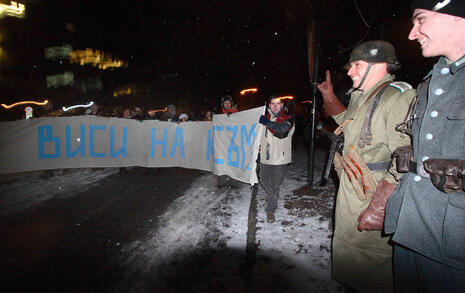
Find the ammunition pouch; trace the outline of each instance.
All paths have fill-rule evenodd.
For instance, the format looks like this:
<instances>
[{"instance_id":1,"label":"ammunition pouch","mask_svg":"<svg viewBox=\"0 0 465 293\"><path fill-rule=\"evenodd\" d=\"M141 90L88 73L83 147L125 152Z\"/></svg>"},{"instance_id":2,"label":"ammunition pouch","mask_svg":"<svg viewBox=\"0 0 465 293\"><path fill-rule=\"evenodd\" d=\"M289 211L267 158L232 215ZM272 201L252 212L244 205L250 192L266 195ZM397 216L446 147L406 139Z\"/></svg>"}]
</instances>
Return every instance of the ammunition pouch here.
<instances>
[{"instance_id":1,"label":"ammunition pouch","mask_svg":"<svg viewBox=\"0 0 465 293\"><path fill-rule=\"evenodd\" d=\"M355 190L360 200L364 201L372 198L378 185L378 183L372 174L372 172L357 152L349 149L341 159L341 163L342 167Z\"/></svg>"},{"instance_id":2,"label":"ammunition pouch","mask_svg":"<svg viewBox=\"0 0 465 293\"><path fill-rule=\"evenodd\" d=\"M402 173L406 173L410 171L410 164L412 156L412 148L409 144L408 146L402 146L397 148L394 152L392 156L396 159L396 166L397 172Z\"/></svg>"},{"instance_id":3,"label":"ammunition pouch","mask_svg":"<svg viewBox=\"0 0 465 293\"><path fill-rule=\"evenodd\" d=\"M463 190L465 191L465 160L445 159L429 159L423 162L425 171L430 174L430 177L433 184L436 187L441 191L446 193L457 192Z\"/></svg>"}]
</instances>

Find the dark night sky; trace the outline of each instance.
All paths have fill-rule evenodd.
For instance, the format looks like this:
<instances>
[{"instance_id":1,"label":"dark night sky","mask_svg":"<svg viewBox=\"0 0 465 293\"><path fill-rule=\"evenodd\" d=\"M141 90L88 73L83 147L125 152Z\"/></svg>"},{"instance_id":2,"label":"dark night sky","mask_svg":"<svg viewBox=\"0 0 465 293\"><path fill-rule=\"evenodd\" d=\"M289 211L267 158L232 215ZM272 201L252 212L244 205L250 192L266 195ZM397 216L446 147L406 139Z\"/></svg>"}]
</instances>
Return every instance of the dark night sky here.
<instances>
[{"instance_id":1,"label":"dark night sky","mask_svg":"<svg viewBox=\"0 0 465 293\"><path fill-rule=\"evenodd\" d=\"M308 99L311 95L307 58L306 37L306 27L309 19L315 19L320 29L320 77L326 68L337 71L335 79L344 91L350 84L340 67L347 61L351 48L361 40L384 39L394 44L403 67L397 76L415 86L431 64L421 59L419 47L413 42L406 40L411 24L407 1L391 0L353 0L235 1L110 1L106 0L90 1L51 1L31 0L26 2L29 14L26 20L0 20L0 23L22 23L17 31L10 31L10 46L7 37L1 45L11 51L7 72L27 73L31 70L40 71L40 66L43 62L43 47L71 43L74 49L92 48L102 50L129 61L129 68L119 77L122 81L158 85L151 90L162 90L160 80L170 76L175 76L166 90L180 93L187 92L193 97L202 97L204 102L226 93L236 95L241 89L257 86L264 93L291 94L300 99ZM19 54L23 63L17 62ZM5 75L5 65L1 68Z\"/></svg>"}]
</instances>

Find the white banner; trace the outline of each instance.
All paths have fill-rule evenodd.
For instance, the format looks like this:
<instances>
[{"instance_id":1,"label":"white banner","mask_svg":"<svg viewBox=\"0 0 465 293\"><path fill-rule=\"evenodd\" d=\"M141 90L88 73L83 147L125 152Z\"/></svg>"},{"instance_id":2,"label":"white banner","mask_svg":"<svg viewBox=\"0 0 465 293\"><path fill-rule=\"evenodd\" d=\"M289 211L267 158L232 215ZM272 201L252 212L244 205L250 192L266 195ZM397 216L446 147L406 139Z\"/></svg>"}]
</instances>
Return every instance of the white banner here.
<instances>
[{"instance_id":1,"label":"white banner","mask_svg":"<svg viewBox=\"0 0 465 293\"><path fill-rule=\"evenodd\" d=\"M261 125L257 123L259 117L263 112L263 106L230 115L214 115L214 122L189 122L177 123L148 120L141 122L137 120L88 116L31 119L0 123L0 173L7 173L51 169L90 167L117 167L132 166L155 167L182 167L212 171L216 174L225 174L243 182L254 184L258 182L255 173Z\"/></svg>"},{"instance_id":2,"label":"white banner","mask_svg":"<svg viewBox=\"0 0 465 293\"><path fill-rule=\"evenodd\" d=\"M256 159L258 155L259 144L263 126L257 123L259 118L264 112L264 106L233 114L228 117L226 114L214 115L213 120L214 125L213 129L214 137L214 173L220 175L228 175L234 179L253 184L258 183L258 179L256 173Z\"/></svg>"}]
</instances>

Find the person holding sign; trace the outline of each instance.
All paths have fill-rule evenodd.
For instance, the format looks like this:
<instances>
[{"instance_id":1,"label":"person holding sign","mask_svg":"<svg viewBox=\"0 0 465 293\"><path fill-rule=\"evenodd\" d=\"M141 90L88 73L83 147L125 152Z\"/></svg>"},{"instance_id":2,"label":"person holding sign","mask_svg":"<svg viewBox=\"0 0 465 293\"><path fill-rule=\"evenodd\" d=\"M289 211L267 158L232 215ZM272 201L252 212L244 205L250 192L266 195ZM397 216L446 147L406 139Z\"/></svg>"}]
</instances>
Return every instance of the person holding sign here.
<instances>
[{"instance_id":1,"label":"person holding sign","mask_svg":"<svg viewBox=\"0 0 465 293\"><path fill-rule=\"evenodd\" d=\"M221 113L219 114L227 114L229 118L229 116L234 113L237 113L238 111L237 105L234 104L233 101L232 97L230 95L226 95L221 98Z\"/></svg>"},{"instance_id":2,"label":"person holding sign","mask_svg":"<svg viewBox=\"0 0 465 293\"><path fill-rule=\"evenodd\" d=\"M260 157L259 174L260 182L266 193L266 205L265 209L268 223L275 223L275 212L279 195L280 186L286 173L288 164L292 162L292 136L295 129L294 120L294 116L289 113L282 100L275 96L271 96L268 103L267 112L259 118L259 122L265 126L262 132L260 142Z\"/></svg>"}]
</instances>

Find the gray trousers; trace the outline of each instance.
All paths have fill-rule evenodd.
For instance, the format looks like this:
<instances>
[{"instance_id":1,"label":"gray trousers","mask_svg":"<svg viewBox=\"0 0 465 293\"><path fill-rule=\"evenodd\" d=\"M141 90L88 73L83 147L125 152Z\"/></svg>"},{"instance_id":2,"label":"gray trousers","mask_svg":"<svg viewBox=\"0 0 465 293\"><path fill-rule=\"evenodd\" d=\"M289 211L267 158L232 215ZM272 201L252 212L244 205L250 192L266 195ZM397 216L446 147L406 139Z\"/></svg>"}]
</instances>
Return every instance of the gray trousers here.
<instances>
[{"instance_id":1,"label":"gray trousers","mask_svg":"<svg viewBox=\"0 0 465 293\"><path fill-rule=\"evenodd\" d=\"M465 271L454 268L435 261L404 247L398 245L394 245L393 268L394 266L394 285L396 293L401 292L409 293L422 292L465 292Z\"/></svg>"},{"instance_id":2,"label":"gray trousers","mask_svg":"<svg viewBox=\"0 0 465 293\"><path fill-rule=\"evenodd\" d=\"M266 206L265 210L268 212L274 212L277 208L277 203L279 196L279 190L282 183L287 170L287 164L279 165L269 165L260 163L259 172L260 183L265 190L266 194Z\"/></svg>"}]
</instances>

